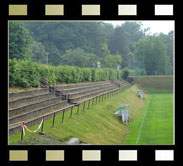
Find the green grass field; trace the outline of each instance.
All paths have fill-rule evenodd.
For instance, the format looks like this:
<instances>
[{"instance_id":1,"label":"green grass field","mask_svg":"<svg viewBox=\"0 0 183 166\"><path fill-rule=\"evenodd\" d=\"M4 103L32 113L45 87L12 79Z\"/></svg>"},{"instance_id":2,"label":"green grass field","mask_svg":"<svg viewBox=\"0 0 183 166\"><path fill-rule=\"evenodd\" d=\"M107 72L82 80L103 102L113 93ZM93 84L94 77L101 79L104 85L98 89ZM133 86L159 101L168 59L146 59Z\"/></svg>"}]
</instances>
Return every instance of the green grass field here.
<instances>
[{"instance_id":1,"label":"green grass field","mask_svg":"<svg viewBox=\"0 0 183 166\"><path fill-rule=\"evenodd\" d=\"M129 124L130 129L130 133L127 137L125 141L125 144L138 144L143 145L148 144L152 145L167 144L173 144L173 94L171 93L152 93L151 95L150 93L148 99L146 99L144 107L141 112L140 116L134 121Z\"/></svg>"}]
</instances>

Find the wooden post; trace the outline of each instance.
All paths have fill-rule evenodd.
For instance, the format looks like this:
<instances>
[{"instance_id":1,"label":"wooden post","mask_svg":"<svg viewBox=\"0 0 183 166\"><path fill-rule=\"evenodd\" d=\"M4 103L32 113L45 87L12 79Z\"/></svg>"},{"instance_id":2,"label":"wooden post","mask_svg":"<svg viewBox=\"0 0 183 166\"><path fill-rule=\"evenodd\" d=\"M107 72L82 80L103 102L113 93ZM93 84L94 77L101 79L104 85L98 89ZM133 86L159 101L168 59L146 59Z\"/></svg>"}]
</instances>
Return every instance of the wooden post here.
<instances>
[{"instance_id":1,"label":"wooden post","mask_svg":"<svg viewBox=\"0 0 183 166\"><path fill-rule=\"evenodd\" d=\"M97 101L98 97L97 95L95 104L97 104Z\"/></svg>"},{"instance_id":2,"label":"wooden post","mask_svg":"<svg viewBox=\"0 0 183 166\"><path fill-rule=\"evenodd\" d=\"M42 117L43 121L41 129L41 133L43 133L44 125L44 116Z\"/></svg>"},{"instance_id":3,"label":"wooden post","mask_svg":"<svg viewBox=\"0 0 183 166\"><path fill-rule=\"evenodd\" d=\"M85 101L84 103L82 112L83 111L84 113L85 105Z\"/></svg>"},{"instance_id":4,"label":"wooden post","mask_svg":"<svg viewBox=\"0 0 183 166\"><path fill-rule=\"evenodd\" d=\"M100 104L100 99L101 95L99 97L99 102Z\"/></svg>"},{"instance_id":5,"label":"wooden post","mask_svg":"<svg viewBox=\"0 0 183 166\"><path fill-rule=\"evenodd\" d=\"M88 110L90 105L90 101L89 99L88 106Z\"/></svg>"},{"instance_id":6,"label":"wooden post","mask_svg":"<svg viewBox=\"0 0 183 166\"><path fill-rule=\"evenodd\" d=\"M70 118L72 118L72 114L73 108L74 106L71 107Z\"/></svg>"},{"instance_id":7,"label":"wooden post","mask_svg":"<svg viewBox=\"0 0 183 166\"><path fill-rule=\"evenodd\" d=\"M54 112L52 125L52 128L54 128L55 120L55 112Z\"/></svg>"},{"instance_id":8,"label":"wooden post","mask_svg":"<svg viewBox=\"0 0 183 166\"><path fill-rule=\"evenodd\" d=\"M79 108L80 104L78 104L77 115L79 114Z\"/></svg>"},{"instance_id":9,"label":"wooden post","mask_svg":"<svg viewBox=\"0 0 183 166\"><path fill-rule=\"evenodd\" d=\"M23 130L24 126L24 121L21 125L22 129L21 136L21 143L23 141L24 129Z\"/></svg>"},{"instance_id":10,"label":"wooden post","mask_svg":"<svg viewBox=\"0 0 183 166\"><path fill-rule=\"evenodd\" d=\"M62 118L62 122L63 124L64 120L65 109L63 111Z\"/></svg>"},{"instance_id":11,"label":"wooden post","mask_svg":"<svg viewBox=\"0 0 183 166\"><path fill-rule=\"evenodd\" d=\"M94 103L94 97L92 101L92 107Z\"/></svg>"}]
</instances>

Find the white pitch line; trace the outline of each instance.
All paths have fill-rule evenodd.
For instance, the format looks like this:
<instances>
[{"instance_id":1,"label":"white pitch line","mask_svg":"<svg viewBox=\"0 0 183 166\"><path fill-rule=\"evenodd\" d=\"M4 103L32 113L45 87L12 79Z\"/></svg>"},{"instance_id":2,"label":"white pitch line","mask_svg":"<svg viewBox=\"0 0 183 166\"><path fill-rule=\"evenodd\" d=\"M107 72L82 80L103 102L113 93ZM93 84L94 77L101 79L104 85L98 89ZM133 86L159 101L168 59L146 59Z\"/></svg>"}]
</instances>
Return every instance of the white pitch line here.
<instances>
[{"instance_id":1,"label":"white pitch line","mask_svg":"<svg viewBox=\"0 0 183 166\"><path fill-rule=\"evenodd\" d=\"M143 126L144 120L146 116L147 111L149 107L150 100L149 98L148 102L144 115L143 120L142 120L139 132L136 142L136 144L138 144L140 137L141 131Z\"/></svg>"}]
</instances>

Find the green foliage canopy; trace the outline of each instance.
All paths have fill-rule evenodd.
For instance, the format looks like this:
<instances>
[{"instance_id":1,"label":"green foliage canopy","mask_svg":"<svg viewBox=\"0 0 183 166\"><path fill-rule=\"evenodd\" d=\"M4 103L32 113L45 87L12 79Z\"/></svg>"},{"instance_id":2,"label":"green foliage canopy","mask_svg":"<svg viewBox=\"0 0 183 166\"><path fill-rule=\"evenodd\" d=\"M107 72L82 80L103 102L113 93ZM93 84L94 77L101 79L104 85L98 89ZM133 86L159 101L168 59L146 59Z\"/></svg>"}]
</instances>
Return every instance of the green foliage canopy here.
<instances>
[{"instance_id":1,"label":"green foliage canopy","mask_svg":"<svg viewBox=\"0 0 183 166\"><path fill-rule=\"evenodd\" d=\"M169 66L169 60L167 55L166 57L166 47L165 45L160 38L161 37L153 36L147 36L146 38L140 39L138 43L136 45L136 51L135 53L138 59L142 61L144 60L144 63L147 74L148 75L163 73L166 73L166 69L167 71Z\"/></svg>"},{"instance_id":2,"label":"green foliage canopy","mask_svg":"<svg viewBox=\"0 0 183 166\"><path fill-rule=\"evenodd\" d=\"M10 22L9 25L9 58L24 59L30 59L31 55L30 44L32 40L32 37L31 37L29 32L25 27L18 23L14 22Z\"/></svg>"}]
</instances>

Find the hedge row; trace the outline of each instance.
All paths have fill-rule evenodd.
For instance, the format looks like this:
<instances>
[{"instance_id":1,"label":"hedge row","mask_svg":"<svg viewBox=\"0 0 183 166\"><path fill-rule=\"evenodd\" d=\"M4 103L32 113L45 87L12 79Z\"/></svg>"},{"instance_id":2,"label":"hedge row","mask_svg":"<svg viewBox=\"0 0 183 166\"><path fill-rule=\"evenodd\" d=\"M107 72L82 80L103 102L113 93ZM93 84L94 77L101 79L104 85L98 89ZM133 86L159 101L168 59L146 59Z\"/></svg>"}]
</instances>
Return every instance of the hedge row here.
<instances>
[{"instance_id":1,"label":"hedge row","mask_svg":"<svg viewBox=\"0 0 183 166\"><path fill-rule=\"evenodd\" d=\"M54 85L57 83L69 83L88 82L103 81L113 79L113 80L122 78L123 72L122 70L117 71L116 69L104 68L100 69L88 68L82 68L71 66L50 66L43 64L39 64L34 62L22 60L9 59L9 85L10 87L14 86L29 87L40 87L40 79L43 78L47 79L50 84Z\"/></svg>"}]
</instances>

